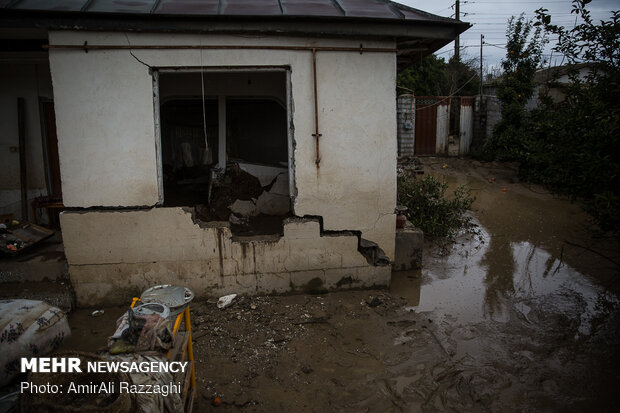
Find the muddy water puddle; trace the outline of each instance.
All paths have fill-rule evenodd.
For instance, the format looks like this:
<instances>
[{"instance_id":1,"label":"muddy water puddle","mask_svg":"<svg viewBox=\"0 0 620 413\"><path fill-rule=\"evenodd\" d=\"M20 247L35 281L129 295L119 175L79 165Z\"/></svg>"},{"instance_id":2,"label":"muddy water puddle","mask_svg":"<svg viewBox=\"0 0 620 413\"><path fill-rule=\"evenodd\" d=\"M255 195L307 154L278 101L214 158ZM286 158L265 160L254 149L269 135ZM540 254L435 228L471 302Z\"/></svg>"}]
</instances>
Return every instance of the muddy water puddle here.
<instances>
[{"instance_id":1,"label":"muddy water puddle","mask_svg":"<svg viewBox=\"0 0 620 413\"><path fill-rule=\"evenodd\" d=\"M466 407L496 410L556 410L583 411L596 407L607 408L616 402L615 390L620 382L618 374L620 364L616 349L620 348L618 304L614 281L618 276L618 247L614 240L596 238L578 205L552 196L541 189L519 184L513 171L476 166L456 159L453 164L431 162L426 172L448 181L450 188L466 183L476 196L472 216L478 227L478 234L461 235L453 245L437 245L427 241L424 253L424 265L421 270L394 274L390 291L405 298L408 304L407 310L434 323L433 338L447 354L440 367L452 372L454 380L446 388L441 385L446 376L425 369L421 379L413 382L418 386L426 384L437 393L424 399L423 410L462 408Z\"/></svg>"},{"instance_id":2,"label":"muddy water puddle","mask_svg":"<svg viewBox=\"0 0 620 413\"><path fill-rule=\"evenodd\" d=\"M438 315L450 317L458 324L478 323L488 320L507 323L513 311L519 312L526 320L530 309L527 303L543 299L553 301L558 308L571 309L576 295L585 304L578 333L589 334L589 319L595 315L597 303L601 300L613 302L617 301L614 295L549 252L526 241L512 242L508 239L494 239L478 221L474 220L478 226L478 234L462 236L447 252L429 242L423 270L394 273L390 291L406 298L411 309L417 312L433 312Z\"/></svg>"},{"instance_id":3,"label":"muddy water puddle","mask_svg":"<svg viewBox=\"0 0 620 413\"><path fill-rule=\"evenodd\" d=\"M309 412L431 412L616 411L620 381L620 310L615 294L604 289L617 275L617 270L605 256L620 263L615 244L591 236L579 206L511 181L514 172L468 164L452 164L444 170L444 159L429 171L447 178L451 185L468 182L477 195L473 215L479 225L479 235L462 237L452 246L439 246L428 242L424 254L424 267L421 271L394 273L390 290L352 290L319 295L298 295L239 297L229 308L218 310L214 300L194 300L191 305L194 348L199 391L194 411L212 411L215 396L222 401L217 411L272 412L282 411ZM123 308L105 308L105 315L94 319L90 310L77 310L70 318L73 336L67 347L92 351L104 344Z\"/></svg>"}]
</instances>

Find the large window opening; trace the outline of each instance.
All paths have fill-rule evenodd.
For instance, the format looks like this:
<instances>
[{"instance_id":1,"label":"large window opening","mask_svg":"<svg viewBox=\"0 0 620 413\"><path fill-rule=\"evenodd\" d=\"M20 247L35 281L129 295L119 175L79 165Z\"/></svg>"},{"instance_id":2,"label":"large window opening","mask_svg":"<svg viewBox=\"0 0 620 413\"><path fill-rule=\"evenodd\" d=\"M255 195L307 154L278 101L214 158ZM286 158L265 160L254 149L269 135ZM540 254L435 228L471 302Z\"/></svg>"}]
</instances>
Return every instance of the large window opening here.
<instances>
[{"instance_id":1,"label":"large window opening","mask_svg":"<svg viewBox=\"0 0 620 413\"><path fill-rule=\"evenodd\" d=\"M235 235L282 234L282 220L290 215L291 206L289 186L289 122L287 72L283 69L266 70L215 71L159 71L156 76L159 98L161 176L164 206L188 206L196 208L196 216L203 221L229 221Z\"/></svg>"}]
</instances>

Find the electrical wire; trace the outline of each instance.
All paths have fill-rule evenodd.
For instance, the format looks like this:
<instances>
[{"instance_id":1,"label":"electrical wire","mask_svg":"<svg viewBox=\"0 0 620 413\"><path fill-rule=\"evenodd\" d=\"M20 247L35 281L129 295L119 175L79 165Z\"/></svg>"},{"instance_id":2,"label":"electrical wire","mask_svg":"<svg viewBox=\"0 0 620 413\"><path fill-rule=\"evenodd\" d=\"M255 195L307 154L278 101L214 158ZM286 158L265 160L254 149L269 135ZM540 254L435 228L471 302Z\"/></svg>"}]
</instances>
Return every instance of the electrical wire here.
<instances>
[{"instance_id":1,"label":"electrical wire","mask_svg":"<svg viewBox=\"0 0 620 413\"><path fill-rule=\"evenodd\" d=\"M475 78L479 75L475 74L468 80L458 89L450 95L443 98L443 99L439 100L436 102L429 105L425 106L422 108L416 108L415 111L425 109L429 107L438 105L443 102L449 99L457 96L456 93L457 93L461 90L469 83Z\"/></svg>"}]
</instances>

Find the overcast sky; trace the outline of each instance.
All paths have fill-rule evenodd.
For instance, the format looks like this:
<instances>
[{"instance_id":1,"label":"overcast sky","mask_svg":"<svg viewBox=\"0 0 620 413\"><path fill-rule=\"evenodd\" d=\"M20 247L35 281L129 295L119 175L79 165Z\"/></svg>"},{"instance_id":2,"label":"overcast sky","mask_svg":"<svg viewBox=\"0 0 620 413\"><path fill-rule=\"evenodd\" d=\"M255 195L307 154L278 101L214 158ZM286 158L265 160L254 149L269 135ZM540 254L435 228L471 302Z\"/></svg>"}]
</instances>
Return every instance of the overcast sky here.
<instances>
[{"instance_id":1,"label":"overcast sky","mask_svg":"<svg viewBox=\"0 0 620 413\"><path fill-rule=\"evenodd\" d=\"M575 14L571 14L572 4L571 0L555 0L545 1L525 0L521 1L513 0L461 0L460 6L461 20L474 25L460 36L461 58L478 59L480 54L480 35L484 34L483 57L483 65L497 67L505 54L506 32L507 21L513 15L517 16L524 12L526 18L534 18L534 11L542 7L546 8L552 16L552 23L573 28L575 21ZM400 3L438 15L448 17L454 17L454 0L394 0ZM595 20L608 19L611 15L611 11L620 9L620 0L593 0L587 7ZM554 43L552 38L545 51L547 61L551 58L551 65L559 65L562 61L562 56L554 52L551 57L551 49ZM439 56L448 59L454 54L454 41L447 46L435 53Z\"/></svg>"}]
</instances>

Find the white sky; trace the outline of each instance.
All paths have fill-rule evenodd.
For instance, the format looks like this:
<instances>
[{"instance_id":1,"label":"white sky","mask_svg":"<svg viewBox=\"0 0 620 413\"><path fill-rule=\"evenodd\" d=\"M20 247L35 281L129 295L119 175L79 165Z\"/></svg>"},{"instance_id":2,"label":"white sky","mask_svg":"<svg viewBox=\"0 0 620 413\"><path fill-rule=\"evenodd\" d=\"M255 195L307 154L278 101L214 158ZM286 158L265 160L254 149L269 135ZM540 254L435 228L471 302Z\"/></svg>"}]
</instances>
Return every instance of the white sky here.
<instances>
[{"instance_id":1,"label":"white sky","mask_svg":"<svg viewBox=\"0 0 620 413\"><path fill-rule=\"evenodd\" d=\"M483 59L483 64L486 73L488 67L499 67L500 60L505 56L506 28L508 19L513 15L517 16L524 12L526 18L534 19L535 15L534 11L542 7L548 9L552 17L552 23L572 28L575 22L575 14L571 14L572 4L571 0L555 0L545 1L525 0L521 1L513 0L461 0L460 6L461 20L474 25L461 35L460 39L462 59L478 59L480 54L480 34L484 34ZM448 17L454 17L454 0L394 0L400 3L438 15ZM593 0L587 7L595 21L610 19L611 11L620 9L620 0ZM555 52L551 55L551 49L555 42L551 39L545 51L547 62L551 57L551 65L560 65L563 57ZM454 41L447 46L437 51L437 55L447 60L454 54Z\"/></svg>"}]
</instances>

